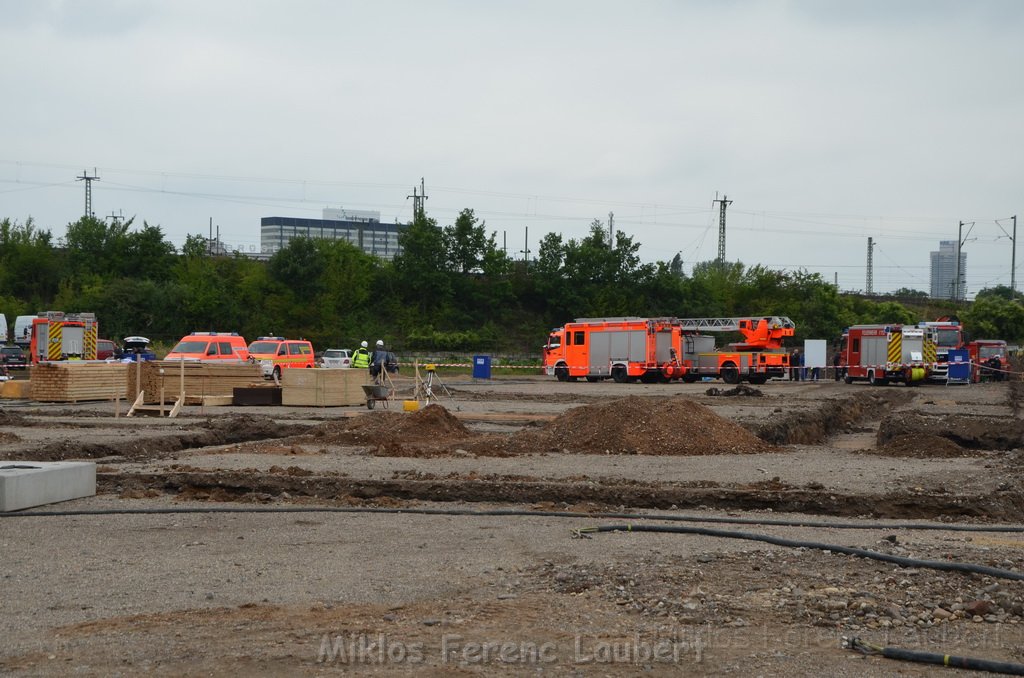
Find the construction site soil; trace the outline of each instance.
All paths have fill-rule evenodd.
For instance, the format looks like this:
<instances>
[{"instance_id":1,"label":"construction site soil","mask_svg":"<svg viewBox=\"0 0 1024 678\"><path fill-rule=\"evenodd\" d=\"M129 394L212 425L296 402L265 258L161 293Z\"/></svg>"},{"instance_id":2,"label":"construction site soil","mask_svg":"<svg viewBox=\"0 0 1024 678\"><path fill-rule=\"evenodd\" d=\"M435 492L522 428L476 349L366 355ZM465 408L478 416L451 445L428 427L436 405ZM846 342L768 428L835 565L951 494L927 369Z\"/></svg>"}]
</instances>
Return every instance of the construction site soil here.
<instances>
[{"instance_id":1,"label":"construction site soil","mask_svg":"<svg viewBox=\"0 0 1024 678\"><path fill-rule=\"evenodd\" d=\"M515 379L450 381L441 402L403 412L413 384L399 381L398 399L375 408L185 407L178 418L124 418L112 402L51 405L0 400L0 463L85 459L97 462L97 496L0 516L2 615L0 672L18 675L340 674L515 675L927 675L931 668L841 649L842 636L910 649L1024 664L1024 574L1024 503L1022 382L911 388L830 382L771 382L756 388L700 384L563 383L531 375Z\"/></svg>"}]
</instances>

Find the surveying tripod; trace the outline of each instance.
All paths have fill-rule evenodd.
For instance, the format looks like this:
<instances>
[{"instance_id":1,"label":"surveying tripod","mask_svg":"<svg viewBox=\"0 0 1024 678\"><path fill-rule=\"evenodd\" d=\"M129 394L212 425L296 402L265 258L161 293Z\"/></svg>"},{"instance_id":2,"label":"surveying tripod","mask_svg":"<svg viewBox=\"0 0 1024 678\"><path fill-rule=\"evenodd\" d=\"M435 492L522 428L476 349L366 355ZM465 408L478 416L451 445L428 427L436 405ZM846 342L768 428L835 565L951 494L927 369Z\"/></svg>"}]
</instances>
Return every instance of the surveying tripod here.
<instances>
[{"instance_id":1,"label":"surveying tripod","mask_svg":"<svg viewBox=\"0 0 1024 678\"><path fill-rule=\"evenodd\" d=\"M425 365L426 377L420 377L418 364L416 365L416 373L415 399L424 401L424 405L430 405L432 401L436 401L439 398L434 394L435 384L444 393L454 405L455 401L451 393L440 378L436 373L436 365L432 364Z\"/></svg>"}]
</instances>

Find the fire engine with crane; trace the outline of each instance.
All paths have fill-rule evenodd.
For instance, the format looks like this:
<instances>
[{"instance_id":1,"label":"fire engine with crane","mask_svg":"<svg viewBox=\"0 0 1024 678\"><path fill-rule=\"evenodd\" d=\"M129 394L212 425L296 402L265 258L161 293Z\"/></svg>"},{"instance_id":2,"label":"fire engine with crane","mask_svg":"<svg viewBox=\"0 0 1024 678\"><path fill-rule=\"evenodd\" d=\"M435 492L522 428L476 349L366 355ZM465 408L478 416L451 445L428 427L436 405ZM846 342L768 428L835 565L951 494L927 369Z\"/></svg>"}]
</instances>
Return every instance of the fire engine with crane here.
<instances>
[{"instance_id":1,"label":"fire engine with crane","mask_svg":"<svg viewBox=\"0 0 1024 678\"><path fill-rule=\"evenodd\" d=\"M30 338L30 360L33 365L46 361L56 361L73 359L88 360L97 360L98 321L93 313L68 313L57 311L47 311L32 319Z\"/></svg>"},{"instance_id":2,"label":"fire engine with crane","mask_svg":"<svg viewBox=\"0 0 1024 678\"><path fill-rule=\"evenodd\" d=\"M795 323L786 316L750 316L725 318L693 318L680 320L683 337L683 362L686 369L684 380L695 381L699 378L708 376L721 379L728 384L737 384L744 380L754 384L762 384L772 377L783 378L789 366L789 355L783 347L783 340L794 335ZM739 332L743 337L742 341L731 343L722 349L715 349L715 337L708 333Z\"/></svg>"},{"instance_id":3,"label":"fire engine with crane","mask_svg":"<svg viewBox=\"0 0 1024 678\"><path fill-rule=\"evenodd\" d=\"M891 324L853 325L844 331L841 342L839 367L847 384L857 380L866 380L873 385L886 385L891 381L914 385L921 383L927 378L936 361L937 346L933 328L911 325Z\"/></svg>"},{"instance_id":4,"label":"fire engine with crane","mask_svg":"<svg viewBox=\"0 0 1024 678\"><path fill-rule=\"evenodd\" d=\"M685 370L681 362L679 352L681 332L680 321L675 318L610 317L606 318L580 318L551 331L543 350L543 360L546 373L562 381L575 381L582 377L591 382L610 378L619 383L641 380L647 383L671 381L683 377Z\"/></svg>"},{"instance_id":5,"label":"fire engine with crane","mask_svg":"<svg viewBox=\"0 0 1024 678\"><path fill-rule=\"evenodd\" d=\"M658 318L625 317L605 318L581 318L552 331L542 351L546 373L564 381L574 381L581 377L593 382L609 378L621 383L639 380L648 383L681 380L692 382L702 377L721 378L728 383L739 383L742 379L759 384L771 377L784 377L790 359L782 346L783 338L793 336L795 325L789 318L778 316L710 318L681 319L672 317ZM731 344L724 350L716 350L715 337L706 333L738 332L744 340Z\"/></svg>"}]
</instances>

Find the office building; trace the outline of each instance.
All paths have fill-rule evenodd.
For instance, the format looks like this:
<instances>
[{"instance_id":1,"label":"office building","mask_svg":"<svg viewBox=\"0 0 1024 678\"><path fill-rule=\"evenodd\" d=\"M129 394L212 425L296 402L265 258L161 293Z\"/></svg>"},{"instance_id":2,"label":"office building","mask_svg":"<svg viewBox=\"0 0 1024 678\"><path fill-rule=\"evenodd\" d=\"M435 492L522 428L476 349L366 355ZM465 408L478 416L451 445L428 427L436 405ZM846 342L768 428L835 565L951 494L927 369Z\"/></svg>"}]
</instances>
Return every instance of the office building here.
<instances>
[{"instance_id":1,"label":"office building","mask_svg":"<svg viewBox=\"0 0 1024 678\"><path fill-rule=\"evenodd\" d=\"M958 271L957 262L957 241L940 241L940 249L930 253L931 264L930 269L930 297L938 299L964 299L966 294L966 253L961 252L959 260L959 287L956 283Z\"/></svg>"},{"instance_id":2,"label":"office building","mask_svg":"<svg viewBox=\"0 0 1024 678\"><path fill-rule=\"evenodd\" d=\"M300 236L333 240L345 240L367 253L389 261L399 252L398 235L407 226L400 224L381 224L379 211L347 210L340 208L324 208L322 219L312 219L288 217L265 217L261 219L261 254L268 257L287 245L291 238Z\"/></svg>"}]
</instances>

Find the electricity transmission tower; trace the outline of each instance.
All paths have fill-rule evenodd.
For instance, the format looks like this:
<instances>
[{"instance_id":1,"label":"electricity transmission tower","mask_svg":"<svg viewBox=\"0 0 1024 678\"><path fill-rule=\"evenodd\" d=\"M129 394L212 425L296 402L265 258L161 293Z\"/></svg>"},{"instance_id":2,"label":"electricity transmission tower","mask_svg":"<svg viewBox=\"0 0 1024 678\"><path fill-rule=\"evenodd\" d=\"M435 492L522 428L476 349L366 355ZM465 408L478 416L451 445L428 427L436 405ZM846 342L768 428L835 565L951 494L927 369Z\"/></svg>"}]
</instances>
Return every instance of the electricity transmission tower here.
<instances>
[{"instance_id":1,"label":"electricity transmission tower","mask_svg":"<svg viewBox=\"0 0 1024 678\"><path fill-rule=\"evenodd\" d=\"M425 201L428 197L425 193L425 181L421 176L421 184L418 194L415 185L411 196L407 196L407 198L413 198L413 208L414 220L425 217Z\"/></svg>"},{"instance_id":2,"label":"electricity transmission tower","mask_svg":"<svg viewBox=\"0 0 1024 678\"><path fill-rule=\"evenodd\" d=\"M865 291L867 295L873 295L873 248L875 244L872 237L869 237L867 247L867 261L866 284L866 289Z\"/></svg>"},{"instance_id":3,"label":"electricity transmission tower","mask_svg":"<svg viewBox=\"0 0 1024 678\"><path fill-rule=\"evenodd\" d=\"M713 203L720 203L719 233L718 244L718 250L717 261L724 264L725 258L726 236L726 207L734 201L727 200L727 196L723 195L723 199L718 199L716 194L716 198Z\"/></svg>"},{"instance_id":4,"label":"electricity transmission tower","mask_svg":"<svg viewBox=\"0 0 1024 678\"><path fill-rule=\"evenodd\" d=\"M76 177L76 181L85 181L85 207L84 216L89 217L94 216L92 208L92 182L100 180L96 171L96 168L94 168L93 176L89 176L86 170L83 170L83 175Z\"/></svg>"}]
</instances>

